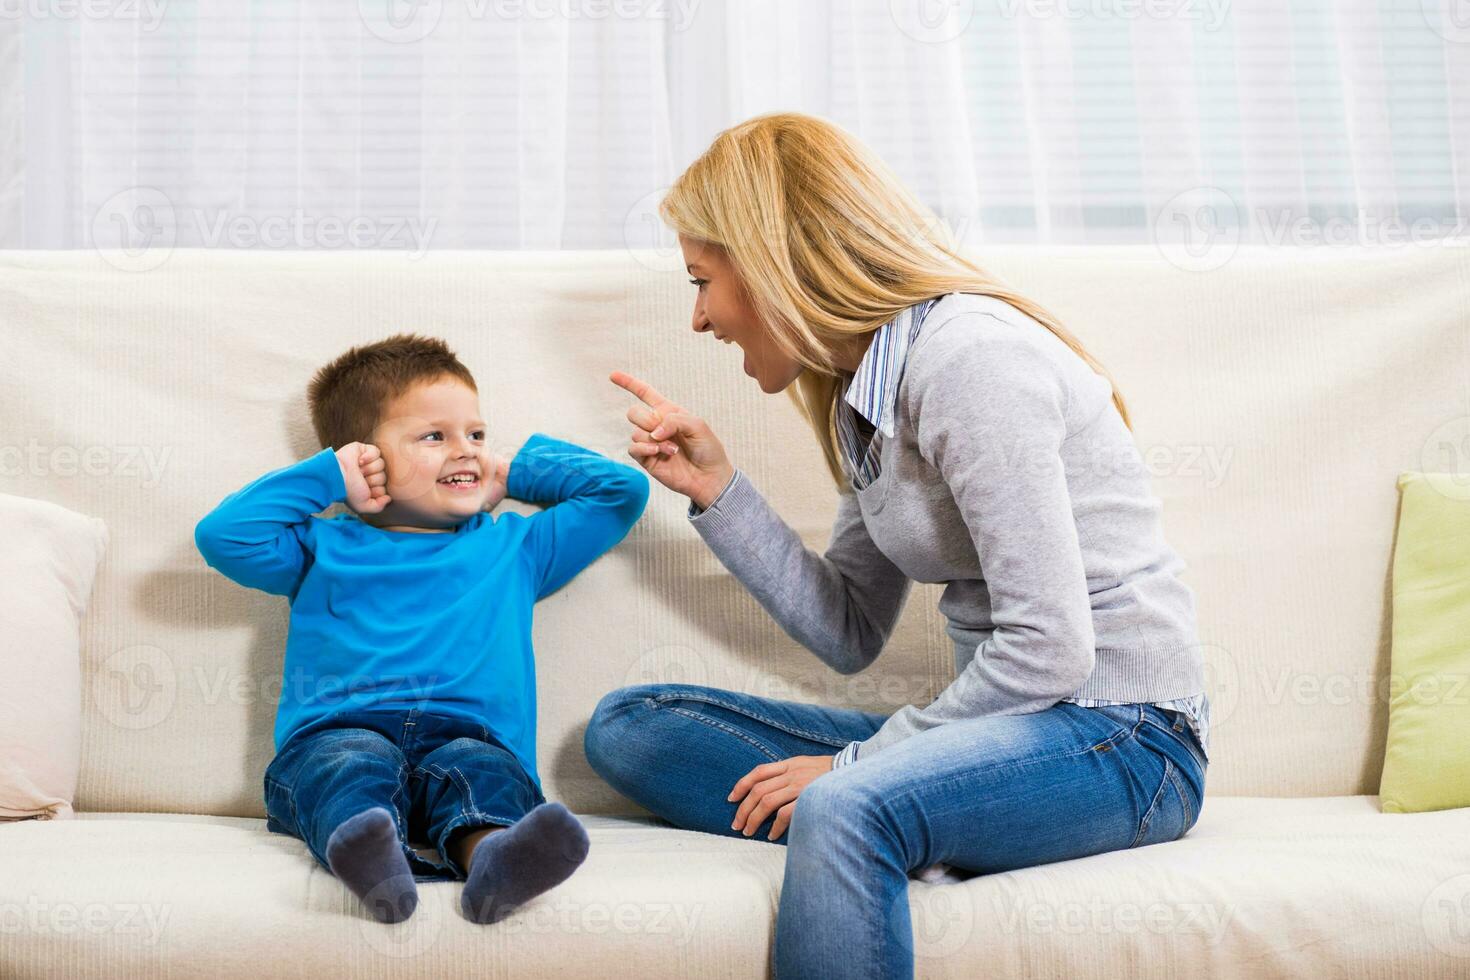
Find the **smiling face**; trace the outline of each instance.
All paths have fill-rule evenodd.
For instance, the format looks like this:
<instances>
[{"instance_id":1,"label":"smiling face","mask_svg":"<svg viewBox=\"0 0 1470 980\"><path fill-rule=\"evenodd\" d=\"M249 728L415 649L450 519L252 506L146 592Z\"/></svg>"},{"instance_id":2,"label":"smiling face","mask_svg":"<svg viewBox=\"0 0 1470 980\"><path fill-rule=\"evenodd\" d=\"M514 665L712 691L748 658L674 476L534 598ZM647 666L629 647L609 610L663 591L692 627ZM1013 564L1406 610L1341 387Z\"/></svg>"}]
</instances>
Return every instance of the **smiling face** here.
<instances>
[{"instance_id":1,"label":"smiling face","mask_svg":"<svg viewBox=\"0 0 1470 980\"><path fill-rule=\"evenodd\" d=\"M689 272L698 290L694 308L692 325L695 332L713 334L716 338L739 346L744 354L744 367L747 374L755 379L765 393L772 394L786 390L805 369L778 346L754 309L749 297L724 249L718 246L692 239L680 234L679 243Z\"/></svg>"},{"instance_id":2,"label":"smiling face","mask_svg":"<svg viewBox=\"0 0 1470 980\"><path fill-rule=\"evenodd\" d=\"M372 442L383 452L391 503L369 523L386 530L413 531L449 531L484 508L495 461L488 448L486 423L480 417L477 393L457 378L446 376L434 381L417 383L384 405ZM456 474L467 475L451 481Z\"/></svg>"}]
</instances>

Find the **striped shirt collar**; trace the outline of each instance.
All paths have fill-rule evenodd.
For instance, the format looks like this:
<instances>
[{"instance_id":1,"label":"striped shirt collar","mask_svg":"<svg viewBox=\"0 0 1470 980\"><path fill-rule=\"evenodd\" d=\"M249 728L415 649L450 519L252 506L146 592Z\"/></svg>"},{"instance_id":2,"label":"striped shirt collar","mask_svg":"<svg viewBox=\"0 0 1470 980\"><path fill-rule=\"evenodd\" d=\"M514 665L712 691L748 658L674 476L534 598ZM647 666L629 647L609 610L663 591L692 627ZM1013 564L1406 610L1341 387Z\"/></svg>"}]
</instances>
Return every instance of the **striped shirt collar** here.
<instances>
[{"instance_id":1,"label":"striped shirt collar","mask_svg":"<svg viewBox=\"0 0 1470 980\"><path fill-rule=\"evenodd\" d=\"M894 410L899 382L907 353L926 315L939 298L935 298L910 306L879 328L862 359L843 397L845 402L865 418L887 439L894 436Z\"/></svg>"}]
</instances>

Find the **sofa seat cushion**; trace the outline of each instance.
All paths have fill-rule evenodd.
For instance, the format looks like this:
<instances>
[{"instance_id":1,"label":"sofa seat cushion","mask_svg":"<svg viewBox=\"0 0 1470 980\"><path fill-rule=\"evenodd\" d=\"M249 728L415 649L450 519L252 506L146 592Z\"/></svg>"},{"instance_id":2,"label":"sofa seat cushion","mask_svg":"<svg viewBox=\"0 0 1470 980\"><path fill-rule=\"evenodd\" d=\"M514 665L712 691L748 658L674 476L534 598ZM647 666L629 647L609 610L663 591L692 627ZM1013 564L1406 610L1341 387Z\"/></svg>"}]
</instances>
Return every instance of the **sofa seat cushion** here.
<instances>
[{"instance_id":1,"label":"sofa seat cushion","mask_svg":"<svg viewBox=\"0 0 1470 980\"><path fill-rule=\"evenodd\" d=\"M676 830L645 817L583 816L593 844L578 874L493 927L470 924L458 912L459 882L422 882L416 915L395 927L375 923L346 888L313 862L299 840L267 832L261 819L145 813L81 813L72 821L28 821L0 826L1 975L109 978L129 974L241 977L516 976L765 977L786 849L779 845ZM1017 976L1428 976L1470 968L1470 808L1411 814L1381 814L1374 796L1313 798L1208 798L1199 822L1183 840L944 884L910 883L918 976L926 977Z\"/></svg>"},{"instance_id":2,"label":"sofa seat cushion","mask_svg":"<svg viewBox=\"0 0 1470 980\"><path fill-rule=\"evenodd\" d=\"M916 883L909 889L916 937L916 973L923 977L1028 976L1085 977L1444 977L1470 974L1470 808L1415 814L1383 814L1374 795L1301 798L1207 797L1198 823L1179 841L970 879L959 890Z\"/></svg>"}]
</instances>

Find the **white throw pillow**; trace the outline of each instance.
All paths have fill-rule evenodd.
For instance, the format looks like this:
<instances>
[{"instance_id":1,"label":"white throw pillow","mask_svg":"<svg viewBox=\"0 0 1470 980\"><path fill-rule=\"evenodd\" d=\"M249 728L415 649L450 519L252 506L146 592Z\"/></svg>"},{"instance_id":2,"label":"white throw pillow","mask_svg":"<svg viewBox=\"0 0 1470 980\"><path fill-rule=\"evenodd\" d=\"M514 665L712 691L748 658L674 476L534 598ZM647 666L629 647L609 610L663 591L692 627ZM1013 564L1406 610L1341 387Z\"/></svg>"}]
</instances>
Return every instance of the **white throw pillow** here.
<instances>
[{"instance_id":1,"label":"white throw pillow","mask_svg":"<svg viewBox=\"0 0 1470 980\"><path fill-rule=\"evenodd\" d=\"M80 762L80 621L90 599L96 573L108 541L108 531L102 519L85 516L48 502L0 494L0 675L6 679L0 686L0 819L71 818Z\"/></svg>"}]
</instances>

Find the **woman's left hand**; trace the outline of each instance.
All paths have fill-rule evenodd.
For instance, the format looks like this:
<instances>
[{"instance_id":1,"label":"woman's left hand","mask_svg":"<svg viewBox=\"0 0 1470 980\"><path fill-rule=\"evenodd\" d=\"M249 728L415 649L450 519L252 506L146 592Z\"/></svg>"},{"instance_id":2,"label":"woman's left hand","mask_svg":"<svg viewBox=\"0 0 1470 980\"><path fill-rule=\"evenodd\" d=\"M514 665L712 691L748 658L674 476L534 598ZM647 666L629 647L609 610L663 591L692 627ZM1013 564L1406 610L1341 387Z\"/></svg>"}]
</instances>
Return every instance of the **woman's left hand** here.
<instances>
[{"instance_id":1,"label":"woman's left hand","mask_svg":"<svg viewBox=\"0 0 1470 980\"><path fill-rule=\"evenodd\" d=\"M730 803L743 798L732 826L749 838L774 811L776 815L768 840L775 840L783 834L789 825L798 796L812 781L832 769L833 755L805 755L760 765L739 780L727 798Z\"/></svg>"}]
</instances>

